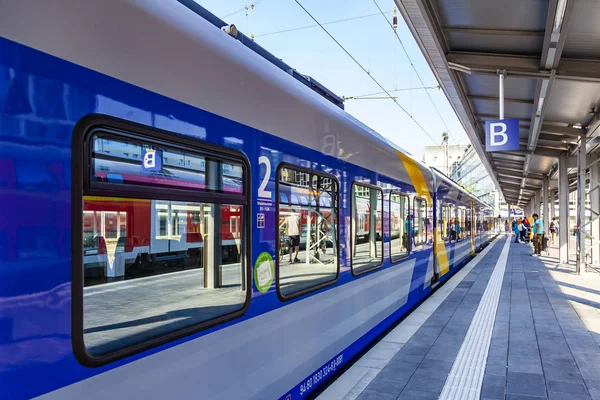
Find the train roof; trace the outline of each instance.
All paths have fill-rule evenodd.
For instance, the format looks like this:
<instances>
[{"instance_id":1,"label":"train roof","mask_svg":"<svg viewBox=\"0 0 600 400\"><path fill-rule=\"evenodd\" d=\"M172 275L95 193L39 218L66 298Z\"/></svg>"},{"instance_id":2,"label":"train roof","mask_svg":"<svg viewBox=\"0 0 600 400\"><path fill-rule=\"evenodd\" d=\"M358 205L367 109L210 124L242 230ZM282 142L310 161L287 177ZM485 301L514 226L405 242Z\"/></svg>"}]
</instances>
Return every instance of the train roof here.
<instances>
[{"instance_id":1,"label":"train roof","mask_svg":"<svg viewBox=\"0 0 600 400\"><path fill-rule=\"evenodd\" d=\"M399 153L422 171L429 189L433 191L433 171L422 162L372 129L221 30L176 0L155 2L140 0L85 2L78 0L64 0L59 3L24 0L10 4L0 16L0 36L204 110L385 175L406 181L410 179ZM36 26L35 31L21 24L25 20L29 21L28 26Z\"/></svg>"}]
</instances>

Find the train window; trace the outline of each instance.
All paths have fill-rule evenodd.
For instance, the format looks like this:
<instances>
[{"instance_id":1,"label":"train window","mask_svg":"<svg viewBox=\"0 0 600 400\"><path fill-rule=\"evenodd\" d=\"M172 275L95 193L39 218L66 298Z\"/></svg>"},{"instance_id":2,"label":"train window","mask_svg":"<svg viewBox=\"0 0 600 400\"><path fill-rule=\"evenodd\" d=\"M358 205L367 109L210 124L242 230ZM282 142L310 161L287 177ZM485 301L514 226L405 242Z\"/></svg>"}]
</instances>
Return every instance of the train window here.
<instances>
[{"instance_id":1,"label":"train window","mask_svg":"<svg viewBox=\"0 0 600 400\"><path fill-rule=\"evenodd\" d=\"M465 211L464 207L459 207L458 209L457 226L457 240L461 240L466 236L465 227Z\"/></svg>"},{"instance_id":2,"label":"train window","mask_svg":"<svg viewBox=\"0 0 600 400\"><path fill-rule=\"evenodd\" d=\"M351 229L352 244L351 267L354 275L365 273L382 265L383 261L383 255L382 206L383 197L381 189L361 184L354 183L352 191L352 216L353 214Z\"/></svg>"},{"instance_id":3,"label":"train window","mask_svg":"<svg viewBox=\"0 0 600 400\"><path fill-rule=\"evenodd\" d=\"M332 283L337 279L339 267L338 248L338 183L334 177L290 166L280 166L277 190L279 197L278 205L279 231L277 267L277 288L280 296L285 299L291 296L300 295Z\"/></svg>"},{"instance_id":4,"label":"train window","mask_svg":"<svg viewBox=\"0 0 600 400\"><path fill-rule=\"evenodd\" d=\"M465 234L468 238L472 235L472 230L471 232L472 226L472 211L470 207L468 207L467 209L466 207L465 220Z\"/></svg>"},{"instance_id":5,"label":"train window","mask_svg":"<svg viewBox=\"0 0 600 400\"><path fill-rule=\"evenodd\" d=\"M419 198L415 198L413 204L414 221L413 236L415 245L419 245L423 244L427 242L427 203L425 199Z\"/></svg>"},{"instance_id":6,"label":"train window","mask_svg":"<svg viewBox=\"0 0 600 400\"><path fill-rule=\"evenodd\" d=\"M409 199L407 196L392 192L390 195L390 212L389 216L390 236L390 258L393 263L408 255L410 251L410 238L409 234L410 230Z\"/></svg>"},{"instance_id":7,"label":"train window","mask_svg":"<svg viewBox=\"0 0 600 400\"><path fill-rule=\"evenodd\" d=\"M460 207L458 210L458 216L459 214L458 221L459 230L458 233L458 240L461 240L467 237L467 211L464 207Z\"/></svg>"},{"instance_id":8,"label":"train window","mask_svg":"<svg viewBox=\"0 0 600 400\"><path fill-rule=\"evenodd\" d=\"M449 239L449 210L447 205L442 205L441 208L441 218L439 222L440 228L439 226L441 238L446 241Z\"/></svg>"},{"instance_id":9,"label":"train window","mask_svg":"<svg viewBox=\"0 0 600 400\"><path fill-rule=\"evenodd\" d=\"M280 296L285 299L295 295L300 295L332 283L337 279L339 267L338 250L338 183L334 177L294 167L283 166L279 168L277 189L279 199L277 211L279 216L279 232L277 267L277 289Z\"/></svg>"},{"instance_id":10,"label":"train window","mask_svg":"<svg viewBox=\"0 0 600 400\"><path fill-rule=\"evenodd\" d=\"M92 141L91 168L91 177L92 187L98 187L97 183L107 183L134 186L157 187L165 190L172 189L239 194L243 194L243 169L241 163L226 161L184 150L174 149L148 142L129 143L129 151L139 155L139 160L125 156L124 150L126 142L122 139L104 135L95 135Z\"/></svg>"},{"instance_id":11,"label":"train window","mask_svg":"<svg viewBox=\"0 0 600 400\"><path fill-rule=\"evenodd\" d=\"M456 208L454 205L450 204L451 205L448 205L449 214L448 223L448 236L450 241L456 241L457 239L457 221Z\"/></svg>"},{"instance_id":12,"label":"train window","mask_svg":"<svg viewBox=\"0 0 600 400\"><path fill-rule=\"evenodd\" d=\"M190 147L172 148L150 138L137 140L130 134L125 140L112 133L99 131L90 136L89 173L84 181L82 205L82 264L78 272L82 283L80 290L83 317L80 325L84 354L94 363L120 355L142 350L170 338L180 336L241 315L249 301L247 254L247 199L244 180L247 167L226 152L221 160L216 152ZM121 156L125 147L131 152L139 152L139 160ZM154 163L147 163L148 157L143 156L150 150L154 151ZM148 185L153 187L151 191L145 190Z\"/></svg>"}]
</instances>

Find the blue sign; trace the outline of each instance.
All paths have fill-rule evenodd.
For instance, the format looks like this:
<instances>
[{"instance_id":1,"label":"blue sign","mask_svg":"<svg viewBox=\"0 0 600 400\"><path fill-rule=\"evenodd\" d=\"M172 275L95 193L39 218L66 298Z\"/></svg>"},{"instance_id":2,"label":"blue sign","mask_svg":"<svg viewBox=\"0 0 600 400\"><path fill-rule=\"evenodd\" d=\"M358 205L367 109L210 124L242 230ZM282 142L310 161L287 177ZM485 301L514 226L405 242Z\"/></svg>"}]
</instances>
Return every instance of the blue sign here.
<instances>
[{"instance_id":1,"label":"blue sign","mask_svg":"<svg viewBox=\"0 0 600 400\"><path fill-rule=\"evenodd\" d=\"M162 151L153 149L143 149L142 154L142 169L148 171L160 171L162 168Z\"/></svg>"},{"instance_id":2,"label":"blue sign","mask_svg":"<svg viewBox=\"0 0 600 400\"><path fill-rule=\"evenodd\" d=\"M510 209L510 216L513 217L523 217L524 215L524 213L522 209Z\"/></svg>"},{"instance_id":3,"label":"blue sign","mask_svg":"<svg viewBox=\"0 0 600 400\"><path fill-rule=\"evenodd\" d=\"M486 152L507 151L514 151L520 149L519 140L519 119L504 119L502 120L488 120L485 125L486 137Z\"/></svg>"}]
</instances>

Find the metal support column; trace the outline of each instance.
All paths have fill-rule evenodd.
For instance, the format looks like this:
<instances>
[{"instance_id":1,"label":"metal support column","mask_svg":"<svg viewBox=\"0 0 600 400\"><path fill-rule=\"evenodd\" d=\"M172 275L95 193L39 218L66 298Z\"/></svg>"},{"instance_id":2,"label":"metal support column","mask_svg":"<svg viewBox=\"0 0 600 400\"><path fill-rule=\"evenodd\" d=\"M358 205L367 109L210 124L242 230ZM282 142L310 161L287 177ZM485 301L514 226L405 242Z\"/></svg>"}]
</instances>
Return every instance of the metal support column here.
<instances>
[{"instance_id":1,"label":"metal support column","mask_svg":"<svg viewBox=\"0 0 600 400\"><path fill-rule=\"evenodd\" d=\"M551 220L555 218L556 216L556 201L557 191L553 190L550 193L549 205L550 207L550 218Z\"/></svg>"},{"instance_id":2,"label":"metal support column","mask_svg":"<svg viewBox=\"0 0 600 400\"><path fill-rule=\"evenodd\" d=\"M559 259L560 263L568 263L569 247L569 193L568 170L568 154L564 154L559 157L559 175L558 180L559 212Z\"/></svg>"},{"instance_id":3,"label":"metal support column","mask_svg":"<svg viewBox=\"0 0 600 400\"><path fill-rule=\"evenodd\" d=\"M585 233L584 229L585 221L585 208L586 192L585 188L586 158L586 149L587 141L586 137L582 137L580 143L578 150L577 169L577 197L576 201L577 207L577 218L576 216L577 233L576 273L581 274L586 272L586 266Z\"/></svg>"},{"instance_id":4,"label":"metal support column","mask_svg":"<svg viewBox=\"0 0 600 400\"><path fill-rule=\"evenodd\" d=\"M591 263L596 265L600 263L600 185L600 163L596 163L589 167L590 173L590 189L588 193L589 196L591 220L589 225L591 226L590 232L592 237L590 247Z\"/></svg>"},{"instance_id":5,"label":"metal support column","mask_svg":"<svg viewBox=\"0 0 600 400\"><path fill-rule=\"evenodd\" d=\"M549 234L550 214L549 216L550 211L549 202L549 178L546 176L543 181L542 192L542 200L543 206L542 211L543 215L541 216L543 223L544 228L544 232L547 236Z\"/></svg>"},{"instance_id":6,"label":"metal support column","mask_svg":"<svg viewBox=\"0 0 600 400\"><path fill-rule=\"evenodd\" d=\"M499 77L499 119L502 120L504 119L504 85L505 71L500 71L498 75Z\"/></svg>"}]
</instances>

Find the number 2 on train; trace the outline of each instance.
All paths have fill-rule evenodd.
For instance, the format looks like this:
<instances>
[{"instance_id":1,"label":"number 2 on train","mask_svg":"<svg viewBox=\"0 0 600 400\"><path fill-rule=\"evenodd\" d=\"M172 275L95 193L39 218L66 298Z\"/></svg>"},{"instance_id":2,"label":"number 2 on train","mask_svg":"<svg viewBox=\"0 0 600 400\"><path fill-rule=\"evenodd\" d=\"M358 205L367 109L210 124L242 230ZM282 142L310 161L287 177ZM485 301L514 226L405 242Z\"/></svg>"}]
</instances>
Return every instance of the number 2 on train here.
<instances>
[{"instance_id":1,"label":"number 2 on train","mask_svg":"<svg viewBox=\"0 0 600 400\"><path fill-rule=\"evenodd\" d=\"M258 197L271 199L272 192L266 189L268 183L270 178L271 172L271 164L269 158L265 156L259 156L259 164L264 164L266 167L265 174L258 189Z\"/></svg>"}]
</instances>

